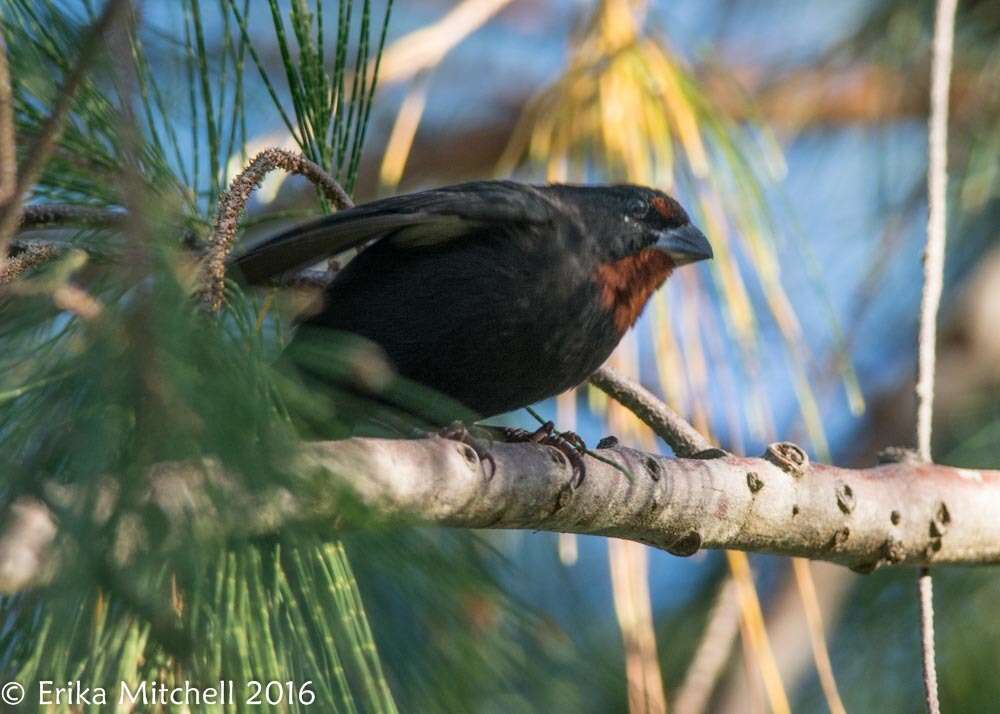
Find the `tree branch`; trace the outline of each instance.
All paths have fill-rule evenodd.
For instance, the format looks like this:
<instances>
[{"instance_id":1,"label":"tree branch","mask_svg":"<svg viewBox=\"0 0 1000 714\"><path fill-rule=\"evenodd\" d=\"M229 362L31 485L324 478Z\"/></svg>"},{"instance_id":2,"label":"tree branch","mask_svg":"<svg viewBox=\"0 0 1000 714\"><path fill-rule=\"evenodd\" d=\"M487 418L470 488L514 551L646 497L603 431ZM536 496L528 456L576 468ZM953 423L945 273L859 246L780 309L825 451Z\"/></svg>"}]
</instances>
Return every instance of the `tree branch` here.
<instances>
[{"instance_id":1,"label":"tree branch","mask_svg":"<svg viewBox=\"0 0 1000 714\"><path fill-rule=\"evenodd\" d=\"M51 113L40 127L38 134L16 176L17 181L12 192L0 206L0 263L6 260L8 242L20 223L23 206L22 198L36 182L51 154L56 148L66 120L72 108L76 93L86 76L86 72L96 55L101 43L120 14L131 6L128 0L108 0L101 14L85 35L77 62L67 74L61 86Z\"/></svg>"},{"instance_id":2,"label":"tree branch","mask_svg":"<svg viewBox=\"0 0 1000 714\"><path fill-rule=\"evenodd\" d=\"M303 444L299 470L310 479L294 496L283 490L252 506L256 516L238 523L249 534L270 533L295 520L335 523L342 514L345 487L377 513L389 519L410 518L422 523L463 528L524 529L612 536L646 543L678 555L690 555L700 549L735 549L827 560L867 572L885 564L1000 564L1000 471L972 471L925 463L897 463L857 470L807 463L794 467L777 455L789 446L770 447L765 458L726 456L704 459L673 459L623 448L601 449L598 455L624 466L633 476L601 460L586 456L586 477L578 488L571 487L572 469L559 451L535 444L495 444L489 447L497 468L483 469L471 447L436 437L414 440L360 438ZM203 492L205 475L220 470L174 463L150 475L150 499L188 529L227 521ZM0 592L22 589L37 581L48 558L31 555L43 550L37 537L19 537L17 519L7 518L0 539ZM237 479L217 476L214 489L231 488L234 502L247 502L236 490ZM11 564L38 563L30 573ZM34 526L27 534L47 533Z\"/></svg>"},{"instance_id":3,"label":"tree branch","mask_svg":"<svg viewBox=\"0 0 1000 714\"><path fill-rule=\"evenodd\" d=\"M607 463L588 457L586 478L578 489L569 488L572 469L556 450L529 444L495 444L491 448L498 469L487 482L470 448L443 439L395 440L359 439L305 445L303 462L327 474L351 474L347 481L363 500L384 514L410 514L425 522L471 528L511 528L609 535L643 542L685 556L701 548L730 548L827 560L867 571L884 564L1000 563L1000 471L973 471L931 464L895 463L857 471L810 463L795 471L775 458L726 457L707 459L673 459L623 448L601 450L600 454L630 469L633 479ZM335 515L336 508L320 515Z\"/></svg>"},{"instance_id":4,"label":"tree branch","mask_svg":"<svg viewBox=\"0 0 1000 714\"><path fill-rule=\"evenodd\" d=\"M710 441L643 386L605 366L598 369L590 378L590 383L604 392L630 410L668 444L679 457L689 457L713 448Z\"/></svg>"},{"instance_id":5,"label":"tree branch","mask_svg":"<svg viewBox=\"0 0 1000 714\"><path fill-rule=\"evenodd\" d=\"M123 225L128 218L127 212L96 207L68 204L41 203L24 206L19 229L29 229L59 225L116 226Z\"/></svg>"},{"instance_id":6,"label":"tree branch","mask_svg":"<svg viewBox=\"0 0 1000 714\"><path fill-rule=\"evenodd\" d=\"M23 207L19 228L30 229L68 225L117 226L127 219L127 213L91 207L65 204L36 204ZM27 271L56 259L74 246L46 240L14 240L9 245L7 261L0 261L0 286L14 281Z\"/></svg>"}]
</instances>

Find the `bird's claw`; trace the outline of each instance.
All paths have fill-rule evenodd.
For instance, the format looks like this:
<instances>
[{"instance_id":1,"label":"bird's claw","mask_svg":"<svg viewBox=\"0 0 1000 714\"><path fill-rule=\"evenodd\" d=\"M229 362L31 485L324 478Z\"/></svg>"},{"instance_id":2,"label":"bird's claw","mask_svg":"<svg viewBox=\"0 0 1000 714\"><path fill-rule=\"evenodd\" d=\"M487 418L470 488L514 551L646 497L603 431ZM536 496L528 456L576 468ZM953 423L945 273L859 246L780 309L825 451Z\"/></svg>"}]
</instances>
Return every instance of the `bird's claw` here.
<instances>
[{"instance_id":1,"label":"bird's claw","mask_svg":"<svg viewBox=\"0 0 1000 714\"><path fill-rule=\"evenodd\" d=\"M505 441L509 443L535 443L555 448L566 457L571 466L573 474L572 482L573 488L579 487L582 483L586 474L585 463L582 456L587 452L586 443L579 435L572 431L556 432L553 422L549 421L541 425L536 431L532 432L517 427L501 427L501 432Z\"/></svg>"},{"instance_id":2,"label":"bird's claw","mask_svg":"<svg viewBox=\"0 0 1000 714\"><path fill-rule=\"evenodd\" d=\"M480 464L489 464L489 470L484 469L487 480L491 479L497 470L496 462L483 440L475 437L467 426L460 422L456 422L439 430L436 434L441 438L461 443L472 449L479 460Z\"/></svg>"}]
</instances>

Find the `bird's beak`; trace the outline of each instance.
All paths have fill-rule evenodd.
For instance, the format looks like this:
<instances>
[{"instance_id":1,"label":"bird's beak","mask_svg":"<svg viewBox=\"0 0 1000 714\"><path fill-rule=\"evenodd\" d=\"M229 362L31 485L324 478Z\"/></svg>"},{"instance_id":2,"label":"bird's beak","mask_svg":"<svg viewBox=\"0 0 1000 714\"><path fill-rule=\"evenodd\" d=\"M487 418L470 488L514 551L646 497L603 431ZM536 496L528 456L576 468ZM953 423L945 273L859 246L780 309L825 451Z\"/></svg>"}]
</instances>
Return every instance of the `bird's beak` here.
<instances>
[{"instance_id":1,"label":"bird's beak","mask_svg":"<svg viewBox=\"0 0 1000 714\"><path fill-rule=\"evenodd\" d=\"M682 226L661 232L653 247L666 252L677 266L713 258L713 251L707 239L702 232L691 223L687 223Z\"/></svg>"}]
</instances>

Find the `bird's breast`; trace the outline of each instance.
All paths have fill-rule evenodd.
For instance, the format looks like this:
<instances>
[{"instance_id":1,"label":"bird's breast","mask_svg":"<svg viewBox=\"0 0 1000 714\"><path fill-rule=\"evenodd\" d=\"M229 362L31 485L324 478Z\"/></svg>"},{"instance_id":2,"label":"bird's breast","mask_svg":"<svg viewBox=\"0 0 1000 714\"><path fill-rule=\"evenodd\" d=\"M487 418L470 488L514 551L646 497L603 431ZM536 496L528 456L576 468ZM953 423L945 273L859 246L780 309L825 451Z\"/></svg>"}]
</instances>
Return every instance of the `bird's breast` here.
<instances>
[{"instance_id":1,"label":"bird's breast","mask_svg":"<svg viewBox=\"0 0 1000 714\"><path fill-rule=\"evenodd\" d=\"M672 259L662 251L650 248L618 260L600 265L596 272L595 278L599 288L601 306L610 313L616 330L622 335L635 323L649 299L670 275L674 267Z\"/></svg>"}]
</instances>

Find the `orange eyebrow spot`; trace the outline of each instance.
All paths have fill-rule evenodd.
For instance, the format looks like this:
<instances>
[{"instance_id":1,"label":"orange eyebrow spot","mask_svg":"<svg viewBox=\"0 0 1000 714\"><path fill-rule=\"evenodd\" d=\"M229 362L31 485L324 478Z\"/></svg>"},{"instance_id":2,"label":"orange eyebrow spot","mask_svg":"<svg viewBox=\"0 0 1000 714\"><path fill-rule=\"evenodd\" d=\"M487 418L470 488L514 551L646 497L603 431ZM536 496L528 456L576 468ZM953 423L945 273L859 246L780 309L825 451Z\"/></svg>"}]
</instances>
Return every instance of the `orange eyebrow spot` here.
<instances>
[{"instance_id":1,"label":"orange eyebrow spot","mask_svg":"<svg viewBox=\"0 0 1000 714\"><path fill-rule=\"evenodd\" d=\"M655 196L650 202L653 208L665 219L669 221L674 220L677 216L676 210L674 208L666 198L661 196Z\"/></svg>"}]
</instances>

